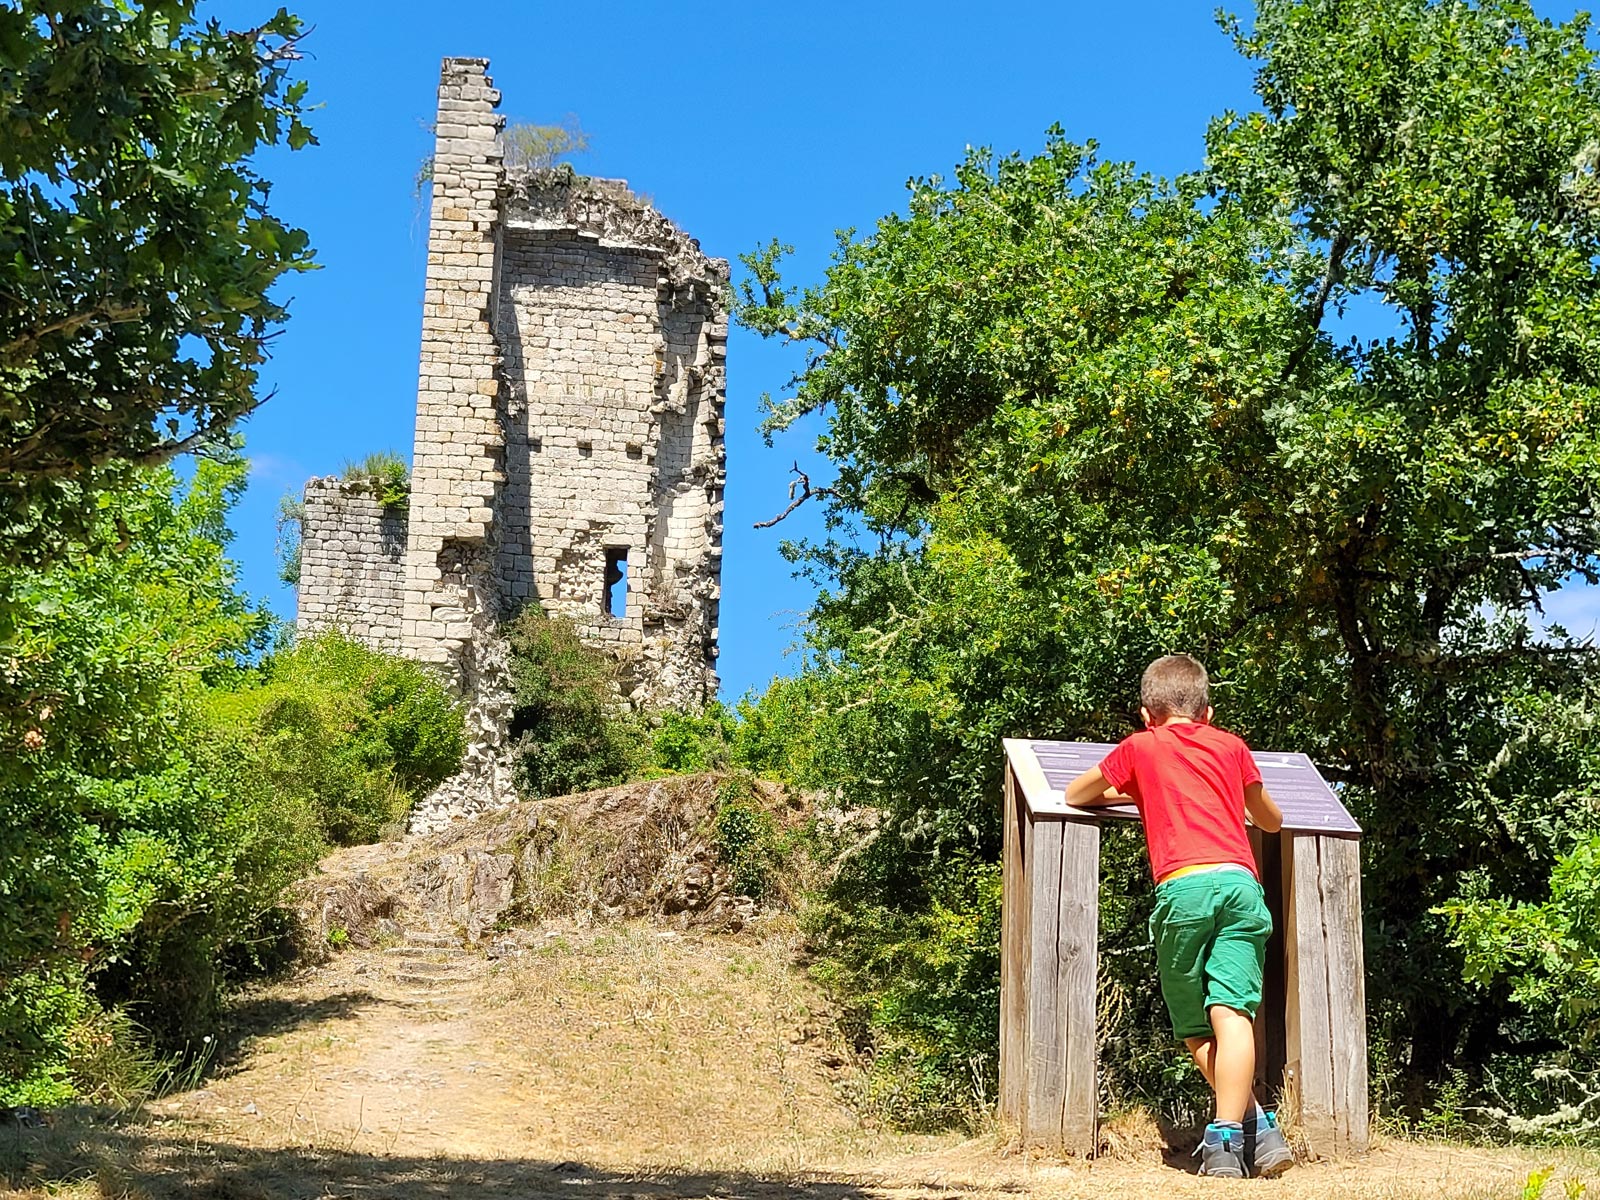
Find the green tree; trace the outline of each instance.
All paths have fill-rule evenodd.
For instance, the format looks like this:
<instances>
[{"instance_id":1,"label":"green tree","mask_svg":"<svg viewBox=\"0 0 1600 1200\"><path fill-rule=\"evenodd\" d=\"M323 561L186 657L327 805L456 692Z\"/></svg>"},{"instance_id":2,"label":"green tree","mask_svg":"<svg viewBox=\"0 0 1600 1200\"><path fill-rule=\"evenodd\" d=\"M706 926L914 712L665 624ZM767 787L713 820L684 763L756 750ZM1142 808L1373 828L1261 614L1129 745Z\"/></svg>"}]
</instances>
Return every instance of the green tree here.
<instances>
[{"instance_id":1,"label":"green tree","mask_svg":"<svg viewBox=\"0 0 1600 1200\"><path fill-rule=\"evenodd\" d=\"M781 279L779 246L748 257L740 320L809 350L792 399L772 408L769 433L821 412L836 478L801 492L826 505L830 538L789 551L827 585L813 613L814 676L827 691L823 763L844 798L883 807L886 823L840 875L830 954L875 989L868 1016L902 1033L957 1014L937 984L871 959L880 930L987 929L976 885L964 903L951 882L994 862L1000 736L1023 734L1117 738L1134 726L1138 672L1157 653L1191 649L1213 666L1220 718L1260 745L1308 750L1339 781L1367 829L1370 995L1402 1062L1424 1075L1497 1044L1501 1006L1459 986L1461 961L1435 908L1468 881L1513 900L1541 894L1558 850L1594 820L1582 763L1594 736L1582 716L1594 653L1532 623L1540 597L1573 576L1593 579L1599 485L1592 299L1600 243L1589 198L1600 116L1582 25L1542 24L1524 6L1268 0L1240 49L1256 58L1264 111L1212 125L1207 173L1162 184L1059 139L1034 159L970 154L951 180L914 180L907 209L842 242L822 285L796 291ZM1143 962L1107 986L1127 1001L1126 1022L1110 1031L1112 1083L1150 1088L1159 1038ZM1108 867L1107 960L1127 972L1144 910L1136 857ZM1397 321L1393 336L1351 340L1336 319L1357 298ZM992 962L973 949L963 959L979 987ZM984 1044L969 1013L965 1045Z\"/></svg>"},{"instance_id":2,"label":"green tree","mask_svg":"<svg viewBox=\"0 0 1600 1200\"><path fill-rule=\"evenodd\" d=\"M214 442L257 403L258 368L287 310L268 293L286 271L305 269L312 259L305 232L285 226L267 208L269 186L252 165L257 148L285 141L295 149L314 141L302 118L306 84L288 79L302 25L283 9L252 30L232 31L195 19L196 0L21 0L0 9L0 563L36 563L96 526L95 494L131 483L131 471Z\"/></svg>"},{"instance_id":3,"label":"green tree","mask_svg":"<svg viewBox=\"0 0 1600 1200\"><path fill-rule=\"evenodd\" d=\"M1594 650L1536 630L1540 598L1570 578L1597 580L1600 362L1593 352L1599 330L1600 192L1594 175L1600 138L1600 92L1583 17L1563 26L1540 20L1526 3L1263 1L1251 32L1234 31L1240 50L1255 61L1263 112L1218 120L1209 133L1212 178L1226 206L1292 218L1299 238L1276 272L1301 297L1303 314L1290 382L1319 349L1336 368L1313 390L1286 396L1274 463L1283 471L1273 538L1256 537L1242 574L1298 620L1276 621L1278 653L1298 663L1337 667L1337 688L1304 687L1288 672L1252 671L1268 705L1300 704L1303 719L1283 724L1348 779L1369 832L1367 874L1377 991L1420 1069L1435 1074L1465 1041L1481 1050L1499 1041L1495 1013L1447 985L1459 964L1433 911L1474 870L1494 894L1525 900L1542 888L1566 830L1594 822L1579 752L1594 736L1568 714L1594 671ZM1356 302L1377 306L1396 326L1389 337L1336 341L1335 312ZM1554 718L1571 735L1561 747L1542 744L1540 725Z\"/></svg>"},{"instance_id":4,"label":"green tree","mask_svg":"<svg viewBox=\"0 0 1600 1200\"><path fill-rule=\"evenodd\" d=\"M70 1087L70 1030L100 1003L138 1005L141 1022L176 1041L210 1015L228 966L227 952L254 937L282 887L313 859L318 842L305 814L245 780L198 714L203 690L239 677L269 635L268 618L238 592L226 553L226 509L246 483L244 463L201 461L186 488L166 469L145 472L134 489L100 497L88 541L102 550L74 546L46 571L11 570L16 618L0 651L0 687L17 702L0 707L0 883L8 911L0 941L0 1103L59 1098Z\"/></svg>"}]
</instances>

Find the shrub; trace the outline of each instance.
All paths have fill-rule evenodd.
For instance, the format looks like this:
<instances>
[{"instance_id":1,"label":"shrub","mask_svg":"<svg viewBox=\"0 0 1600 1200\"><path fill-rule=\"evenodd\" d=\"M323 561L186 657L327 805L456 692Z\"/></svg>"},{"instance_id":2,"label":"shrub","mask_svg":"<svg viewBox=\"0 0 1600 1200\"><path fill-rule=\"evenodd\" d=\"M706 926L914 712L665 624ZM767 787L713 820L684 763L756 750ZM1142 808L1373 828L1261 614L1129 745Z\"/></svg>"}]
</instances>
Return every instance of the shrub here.
<instances>
[{"instance_id":1,"label":"shrub","mask_svg":"<svg viewBox=\"0 0 1600 1200\"><path fill-rule=\"evenodd\" d=\"M414 798L456 772L466 745L462 710L427 668L411 660L374 650L337 633L326 631L268 659L249 686L210 695L210 716L221 737L240 730L235 745L248 759L263 788L283 802L304 804L313 812L326 840L344 845L373 841L402 822Z\"/></svg>"},{"instance_id":2,"label":"shrub","mask_svg":"<svg viewBox=\"0 0 1600 1200\"><path fill-rule=\"evenodd\" d=\"M722 862L730 868L733 889L736 894L759 899L766 894L781 857L777 828L772 816L756 802L748 780L740 776L725 780L718 791L713 843Z\"/></svg>"},{"instance_id":3,"label":"shrub","mask_svg":"<svg viewBox=\"0 0 1600 1200\"><path fill-rule=\"evenodd\" d=\"M281 888L313 861L320 842L307 812L261 786L204 717L207 692L236 682L263 641L268 621L235 587L232 564L224 556L227 508L244 485L244 463L203 461L186 487L168 471L148 472L129 490L104 497L95 539L48 571L0 571L0 681L0 890L8 900L0 947L0 1104L56 1104L80 1091L113 1099L129 1092L141 1038L165 1056L204 1032L224 987L253 965L247 947L274 923Z\"/></svg>"},{"instance_id":4,"label":"shrub","mask_svg":"<svg viewBox=\"0 0 1600 1200\"><path fill-rule=\"evenodd\" d=\"M1600 834L1585 838L1559 859L1550 877L1547 900L1514 903L1469 887L1467 894L1440 908L1450 922L1456 946L1464 952L1467 981L1489 991L1505 988L1524 1016L1503 1028L1483 1083L1489 1102L1476 1107L1473 1115L1519 1137L1593 1137L1600 1129ZM1529 1045L1541 1048L1536 1056L1518 1050Z\"/></svg>"},{"instance_id":5,"label":"shrub","mask_svg":"<svg viewBox=\"0 0 1600 1200\"><path fill-rule=\"evenodd\" d=\"M641 720L626 710L617 689L618 665L609 655L584 645L571 622L547 616L536 606L530 606L506 626L513 696L510 731L516 747L515 780L520 794L534 799L622 783L646 762L648 748Z\"/></svg>"},{"instance_id":6,"label":"shrub","mask_svg":"<svg viewBox=\"0 0 1600 1200\"><path fill-rule=\"evenodd\" d=\"M275 521L275 552L279 566L278 576L284 583L299 585L302 569L302 543L305 512L305 501L299 493L287 492L280 498Z\"/></svg>"},{"instance_id":7,"label":"shrub","mask_svg":"<svg viewBox=\"0 0 1600 1200\"><path fill-rule=\"evenodd\" d=\"M810 673L792 677L775 677L761 696L745 696L736 706L731 752L733 762L764 777L777 779L799 788L820 786L824 778L818 768L818 742L827 710L825 681Z\"/></svg>"},{"instance_id":8,"label":"shrub","mask_svg":"<svg viewBox=\"0 0 1600 1200\"><path fill-rule=\"evenodd\" d=\"M880 1118L905 1129L930 1129L969 1122L985 1096L994 1096L998 1064L993 1051L999 999L1000 872L997 865L968 858L943 864L938 891L921 910L910 911L878 902L858 886L837 884L806 910L805 927L819 954L815 974L844 1005L844 1028L871 1060L865 1102ZM864 851L863 873L869 877L889 865L889 848L879 839Z\"/></svg>"},{"instance_id":9,"label":"shrub","mask_svg":"<svg viewBox=\"0 0 1600 1200\"><path fill-rule=\"evenodd\" d=\"M654 770L667 773L694 773L724 769L729 765L732 739L735 735L736 725L733 715L719 703L713 702L699 713L683 710L666 710L653 715L658 725L651 739L650 764Z\"/></svg>"}]
</instances>

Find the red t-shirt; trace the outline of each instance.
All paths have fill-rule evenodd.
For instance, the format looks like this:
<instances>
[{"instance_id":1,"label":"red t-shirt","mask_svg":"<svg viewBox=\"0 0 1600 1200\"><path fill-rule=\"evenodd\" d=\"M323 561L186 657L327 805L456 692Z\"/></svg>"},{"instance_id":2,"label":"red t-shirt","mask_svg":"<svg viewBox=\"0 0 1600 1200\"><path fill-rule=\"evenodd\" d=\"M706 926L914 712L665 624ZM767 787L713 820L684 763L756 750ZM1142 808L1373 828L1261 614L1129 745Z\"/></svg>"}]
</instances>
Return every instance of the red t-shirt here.
<instances>
[{"instance_id":1,"label":"red t-shirt","mask_svg":"<svg viewBox=\"0 0 1600 1200\"><path fill-rule=\"evenodd\" d=\"M1099 769L1108 784L1133 798L1143 819L1153 876L1158 881L1181 867L1209 863L1242 865L1260 878L1245 827L1244 788L1262 779L1248 746L1237 736L1206 724L1177 723L1141 730L1124 739L1102 762Z\"/></svg>"}]
</instances>

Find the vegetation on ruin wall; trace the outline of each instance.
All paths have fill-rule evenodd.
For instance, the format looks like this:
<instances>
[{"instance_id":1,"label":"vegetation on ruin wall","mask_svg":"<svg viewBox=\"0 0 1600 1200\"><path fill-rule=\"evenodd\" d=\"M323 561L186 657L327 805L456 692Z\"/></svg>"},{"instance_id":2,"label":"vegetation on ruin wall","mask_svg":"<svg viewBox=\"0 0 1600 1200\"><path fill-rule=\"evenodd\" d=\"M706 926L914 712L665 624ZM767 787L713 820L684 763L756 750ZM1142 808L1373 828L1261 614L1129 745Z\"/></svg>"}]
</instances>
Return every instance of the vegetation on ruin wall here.
<instances>
[{"instance_id":1,"label":"vegetation on ruin wall","mask_svg":"<svg viewBox=\"0 0 1600 1200\"><path fill-rule=\"evenodd\" d=\"M340 478L346 483L360 483L385 510L404 512L408 508L411 485L409 465L401 455L394 451L380 451L371 453L359 460L347 460L339 470Z\"/></svg>"},{"instance_id":2,"label":"vegetation on ruin wall","mask_svg":"<svg viewBox=\"0 0 1600 1200\"><path fill-rule=\"evenodd\" d=\"M1310 751L1364 824L1369 1001L1382 1099L1422 1104L1434 1084L1501 1089L1503 1110L1552 1111L1578 1094L1595 1059L1584 1020L1556 996L1592 993L1592 933L1563 910L1600 822L1595 653L1538 622L1538 600L1564 581L1595 578L1600 484L1597 269L1600 258L1600 96L1583 23L1547 25L1524 4L1265 0L1237 47L1256 65L1261 111L1212 122L1205 173L1163 183L1055 135L1034 159L972 153L950 179L914 180L906 211L842 241L823 283L801 290L782 280L777 247L750 256L739 317L748 328L809 348L792 397L771 410L770 431L822 412L836 480L811 495L828 510L829 536L787 551L825 587L811 621L812 666L801 681L776 684L756 711L784 768L884 814L871 843L844 862L816 929L826 963L878 1052L877 1086L908 1120L952 1115L993 1080L1000 737L1016 733L1116 740L1135 726L1139 671L1157 653L1190 649L1213 667L1218 720L1261 746ZM1107 852L1102 996L1107 1100L1188 1103L1190 1083L1175 1074L1142 932L1150 900L1139 853L1117 843ZM1510 931L1537 927L1549 950L1529 955Z\"/></svg>"},{"instance_id":3,"label":"vegetation on ruin wall","mask_svg":"<svg viewBox=\"0 0 1600 1200\"><path fill-rule=\"evenodd\" d=\"M530 605L505 627L513 699L510 732L515 756L514 777L520 795L535 800L659 775L725 769L740 759L735 716L715 702L698 712L671 709L636 711L622 700L618 680L624 666L615 656L585 644L571 622Z\"/></svg>"}]
</instances>

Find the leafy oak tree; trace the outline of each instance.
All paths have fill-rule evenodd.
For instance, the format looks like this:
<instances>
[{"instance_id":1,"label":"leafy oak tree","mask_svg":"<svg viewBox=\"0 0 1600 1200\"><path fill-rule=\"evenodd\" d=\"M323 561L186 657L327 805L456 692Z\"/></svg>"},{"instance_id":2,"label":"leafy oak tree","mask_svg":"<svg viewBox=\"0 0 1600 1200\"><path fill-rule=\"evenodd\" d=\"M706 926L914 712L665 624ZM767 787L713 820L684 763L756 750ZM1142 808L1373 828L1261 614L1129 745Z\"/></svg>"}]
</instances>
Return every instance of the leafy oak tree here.
<instances>
[{"instance_id":1,"label":"leafy oak tree","mask_svg":"<svg viewBox=\"0 0 1600 1200\"><path fill-rule=\"evenodd\" d=\"M1233 26L1239 49L1255 61L1263 112L1218 120L1208 135L1212 180L1225 206L1292 219L1299 242L1277 271L1304 302L1295 365L1321 348L1337 366L1328 383L1291 400L1272 466L1283 471L1278 510L1238 569L1280 613L1277 653L1300 670L1251 670L1253 688L1278 712L1298 704L1300 719L1278 723L1346 778L1368 829L1367 877L1375 992L1412 1066L1434 1075L1450 1060L1512 1048L1497 1007L1454 985L1461 964L1434 909L1464 886L1522 900L1543 891L1556 855L1596 822L1596 779L1587 766L1596 649L1539 627L1540 599L1565 581L1595 582L1600 531L1600 342L1600 95L1585 17L1560 25L1540 20L1526 3L1263 1L1250 31ZM1335 312L1351 302L1377 308L1394 326L1384 337L1336 337ZM1298 676L1311 664L1336 668L1336 689L1304 685Z\"/></svg>"},{"instance_id":2,"label":"leafy oak tree","mask_svg":"<svg viewBox=\"0 0 1600 1200\"><path fill-rule=\"evenodd\" d=\"M95 494L128 483L131 471L211 443L260 401L256 383L268 340L287 313L271 290L284 273L311 265L307 235L279 221L267 208L269 186L252 165L257 149L283 141L296 149L314 140L302 118L306 84L288 78L303 27L284 9L251 30L230 31L196 17L197 0L18 0L0 8L0 564L36 564L95 525Z\"/></svg>"},{"instance_id":3,"label":"leafy oak tree","mask_svg":"<svg viewBox=\"0 0 1600 1200\"><path fill-rule=\"evenodd\" d=\"M1594 825L1593 651L1536 622L1542 596L1574 577L1594 581L1600 460L1596 421L1596 168L1600 115L1584 23L1543 23L1523 4L1266 0L1238 46L1257 62L1262 111L1213 123L1206 172L1164 185L1053 137L1036 159L971 154L952 180L915 180L906 212L843 240L822 285L797 291L782 280L777 246L748 257L740 319L758 331L809 347L792 399L772 407L769 432L822 412L836 479L799 492L826 505L831 537L790 551L828 584L812 616L815 684L826 692L816 763L847 799L882 806L886 819L866 851L849 859L819 926L834 971L863 997L860 1013L909 1108L957 1104L958 1085L992 1049L999 738L1010 733L1118 738L1135 723L1139 669L1161 651L1192 649L1214 668L1220 719L1261 745L1309 750L1337 781L1366 827L1369 991L1384 1044L1418 1078L1522 1049L1501 994L1461 986L1463 959L1435 909L1460 893L1538 899L1559 854ZM1145 901L1137 854L1111 852L1106 893L1108 1084L1123 1095L1155 1092L1169 1065L1140 945Z\"/></svg>"}]
</instances>

